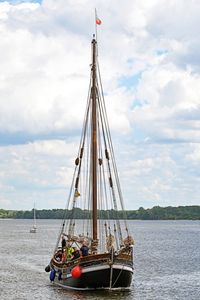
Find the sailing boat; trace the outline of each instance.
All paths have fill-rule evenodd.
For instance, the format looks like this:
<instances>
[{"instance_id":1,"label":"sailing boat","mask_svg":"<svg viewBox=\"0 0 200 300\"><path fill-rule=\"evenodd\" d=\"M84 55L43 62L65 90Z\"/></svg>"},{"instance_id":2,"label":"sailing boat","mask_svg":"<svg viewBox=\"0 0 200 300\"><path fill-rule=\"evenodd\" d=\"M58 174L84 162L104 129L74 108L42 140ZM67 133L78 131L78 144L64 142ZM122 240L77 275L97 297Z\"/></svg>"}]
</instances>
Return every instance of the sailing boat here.
<instances>
[{"instance_id":1,"label":"sailing boat","mask_svg":"<svg viewBox=\"0 0 200 300\"><path fill-rule=\"evenodd\" d=\"M81 138L79 147L78 154L75 160L75 169L66 209L66 213L63 219L54 251L49 264L45 269L46 272L50 272L50 280L55 284L69 289L82 290L109 289L125 289L130 288L133 274L133 247L134 241L132 237L129 233L120 185L117 171L108 122L99 68L97 52L97 41L94 34L91 44L92 52L91 74L90 79L89 90ZM83 220L77 220L77 213L81 211L80 207L87 217ZM66 219L66 214L71 212L71 217ZM83 221L82 226L79 222Z\"/></svg>"},{"instance_id":2,"label":"sailing boat","mask_svg":"<svg viewBox=\"0 0 200 300\"><path fill-rule=\"evenodd\" d=\"M35 202L34 204L33 212L33 216L34 222L32 228L30 229L30 233L36 233L37 229L36 222L36 215Z\"/></svg>"}]
</instances>

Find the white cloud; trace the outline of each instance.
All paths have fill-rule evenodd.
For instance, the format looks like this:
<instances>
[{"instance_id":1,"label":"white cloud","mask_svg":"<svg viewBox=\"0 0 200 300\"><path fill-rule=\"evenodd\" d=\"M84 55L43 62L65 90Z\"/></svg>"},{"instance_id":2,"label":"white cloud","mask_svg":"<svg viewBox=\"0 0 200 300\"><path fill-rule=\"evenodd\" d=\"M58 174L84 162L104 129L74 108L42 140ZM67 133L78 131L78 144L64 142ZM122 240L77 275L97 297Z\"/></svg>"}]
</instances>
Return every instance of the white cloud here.
<instances>
[{"instance_id":1,"label":"white cloud","mask_svg":"<svg viewBox=\"0 0 200 300\"><path fill-rule=\"evenodd\" d=\"M199 123L197 119L199 114L200 104L200 95L198 87L200 83L200 76L196 74L193 74L189 71L182 71L170 64L171 65L163 65L163 69L157 67L148 71L144 72L141 80L137 88L136 98L142 103L142 107L136 107L133 111L133 122L139 126L145 131L147 136L151 136L152 140L162 139L163 140L172 140L176 141L178 140L196 142L200 142L200 133L197 129L199 128Z\"/></svg>"},{"instance_id":2,"label":"white cloud","mask_svg":"<svg viewBox=\"0 0 200 300\"><path fill-rule=\"evenodd\" d=\"M22 198L23 200L23 204L28 210L34 201L39 202L37 206L42 208L49 199L60 197L63 208L66 198L65 193L71 182L73 171L72 167L74 163L74 157L77 155L74 152L77 147L76 143L69 143L57 140L52 140L50 141L40 141L23 145L13 146L5 146L0 148L0 152L1 160L0 165L2 170L0 174L1 182L1 191L2 195L9 195L10 199L19 201L20 208ZM12 206L12 201L8 202L10 209ZM4 203L0 200L0 206ZM29 198L23 199L25 195ZM37 200L38 194L40 201Z\"/></svg>"},{"instance_id":3,"label":"white cloud","mask_svg":"<svg viewBox=\"0 0 200 300\"><path fill-rule=\"evenodd\" d=\"M106 1L87 1L45 0L41 4L37 3L15 1L15 5L4 2L0 2L0 63L1 67L0 84L0 131L1 145L0 149L1 181L1 192L0 207L31 208L35 199L40 199L41 207L64 207L63 203L66 199L65 190L70 183L74 158L76 154L77 134L80 130L84 114L89 82L91 56L90 51L90 38L94 31L93 7L97 7L99 17L102 19L102 25L98 27L99 51L99 59L109 119L116 144L117 157L123 158L123 162L119 158L119 168L129 208L136 208L140 206L192 204L198 204L199 174L198 170L199 156L200 128L199 118L200 114L199 24L200 5L198 1L191 1L187 3L182 0L173 1L165 0L126 0L122 2Z\"/></svg>"},{"instance_id":4,"label":"white cloud","mask_svg":"<svg viewBox=\"0 0 200 300\"><path fill-rule=\"evenodd\" d=\"M187 155L187 159L189 162L190 163L196 163L197 165L196 164L196 168L199 163L200 159L200 144L191 144L191 150L189 154Z\"/></svg>"}]
</instances>

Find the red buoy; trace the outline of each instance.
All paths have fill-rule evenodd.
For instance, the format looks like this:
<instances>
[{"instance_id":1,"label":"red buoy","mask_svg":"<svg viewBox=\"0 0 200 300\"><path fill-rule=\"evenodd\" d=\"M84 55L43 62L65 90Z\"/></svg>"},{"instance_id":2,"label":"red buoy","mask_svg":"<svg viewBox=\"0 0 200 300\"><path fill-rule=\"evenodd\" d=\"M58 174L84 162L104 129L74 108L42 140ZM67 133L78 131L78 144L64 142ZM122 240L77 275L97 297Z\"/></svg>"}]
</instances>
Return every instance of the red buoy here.
<instances>
[{"instance_id":1,"label":"red buoy","mask_svg":"<svg viewBox=\"0 0 200 300\"><path fill-rule=\"evenodd\" d=\"M81 270L80 265L79 267L78 265L74 267L71 271L71 273L72 277L77 278L79 278L80 277L82 273L82 268Z\"/></svg>"}]
</instances>

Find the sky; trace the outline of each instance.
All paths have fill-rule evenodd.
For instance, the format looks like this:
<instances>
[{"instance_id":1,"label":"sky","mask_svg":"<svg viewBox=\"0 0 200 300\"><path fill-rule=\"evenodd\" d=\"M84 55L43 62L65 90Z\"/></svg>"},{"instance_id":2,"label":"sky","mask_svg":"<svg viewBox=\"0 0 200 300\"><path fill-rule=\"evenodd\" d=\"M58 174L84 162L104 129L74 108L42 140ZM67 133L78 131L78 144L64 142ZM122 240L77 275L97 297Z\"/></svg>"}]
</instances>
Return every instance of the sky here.
<instances>
[{"instance_id":1,"label":"sky","mask_svg":"<svg viewBox=\"0 0 200 300\"><path fill-rule=\"evenodd\" d=\"M200 205L200 75L200 0L194 0L93 0L61 0L17 1L0 1L0 193L0 209L31 210L35 201L37 209L64 208L67 201L81 131L88 91L91 59L91 39L95 31L94 20L94 7L103 23L98 27L98 53L107 110L124 201L126 209L150 208L157 205L161 206Z\"/></svg>"}]
</instances>

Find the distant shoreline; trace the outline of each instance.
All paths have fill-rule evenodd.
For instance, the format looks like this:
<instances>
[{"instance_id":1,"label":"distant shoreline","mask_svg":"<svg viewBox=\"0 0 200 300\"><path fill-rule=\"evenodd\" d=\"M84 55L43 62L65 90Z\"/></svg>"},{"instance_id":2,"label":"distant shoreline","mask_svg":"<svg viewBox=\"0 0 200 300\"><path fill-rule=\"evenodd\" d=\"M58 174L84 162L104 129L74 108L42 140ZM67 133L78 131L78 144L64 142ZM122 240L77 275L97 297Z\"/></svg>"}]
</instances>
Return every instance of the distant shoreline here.
<instances>
[{"instance_id":1,"label":"distant shoreline","mask_svg":"<svg viewBox=\"0 0 200 300\"><path fill-rule=\"evenodd\" d=\"M155 206L152 208L145 209L141 207L137 210L116 211L112 210L102 210L98 211L98 219L116 219L139 220L200 220L200 206L193 205L195 206L186 206L170 207L172 206L165 207ZM47 210L48 209L37 210L37 219L61 219L65 218L69 219L73 217L75 219L89 219L91 216L91 211L83 210L79 208L75 208L74 210L55 209ZM0 219L33 219L33 210L27 211L19 210L8 210L0 209Z\"/></svg>"}]
</instances>

